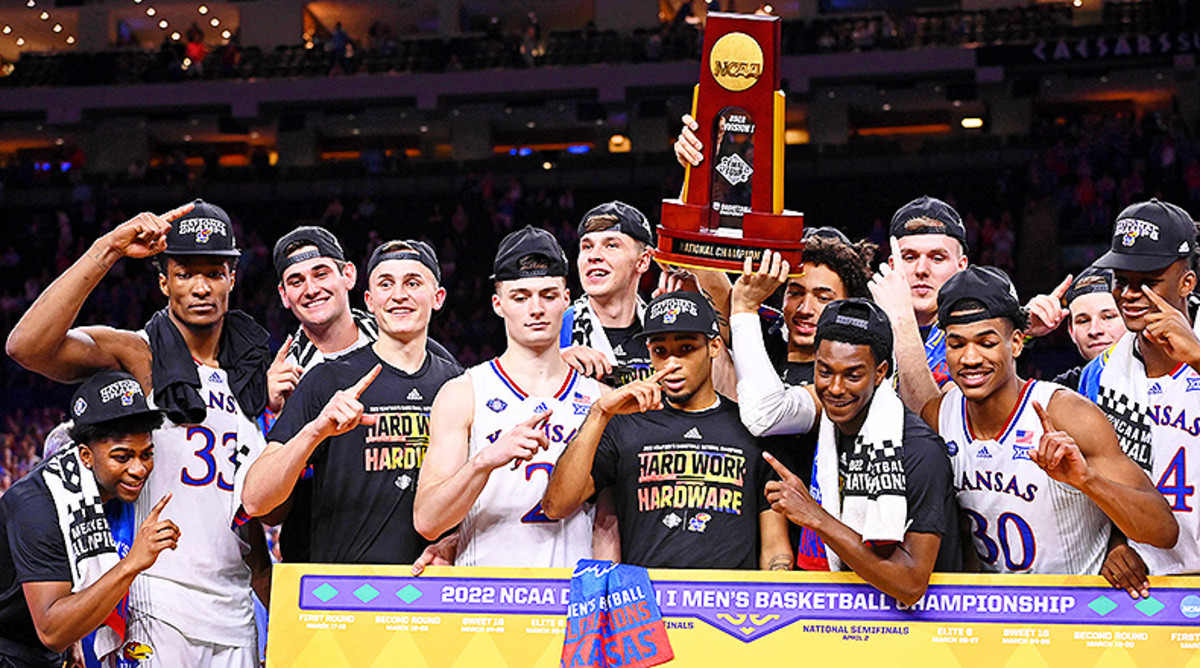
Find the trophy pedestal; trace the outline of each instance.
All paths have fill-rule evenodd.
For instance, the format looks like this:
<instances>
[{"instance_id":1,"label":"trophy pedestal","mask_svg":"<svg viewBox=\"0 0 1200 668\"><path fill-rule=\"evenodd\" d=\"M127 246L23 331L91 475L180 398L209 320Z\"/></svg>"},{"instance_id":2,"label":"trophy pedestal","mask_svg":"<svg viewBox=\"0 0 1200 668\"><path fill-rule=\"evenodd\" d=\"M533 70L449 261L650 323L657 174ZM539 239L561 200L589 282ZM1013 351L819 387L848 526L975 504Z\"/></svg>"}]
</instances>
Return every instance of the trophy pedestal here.
<instances>
[{"instance_id":1,"label":"trophy pedestal","mask_svg":"<svg viewBox=\"0 0 1200 668\"><path fill-rule=\"evenodd\" d=\"M742 215L742 229L710 227L709 221L716 217L711 205L688 204L677 199L663 201L661 224L658 228L658 244L654 257L659 263L690 268L713 269L739 273L743 270L745 256L751 256L758 264L765 250L779 251L791 266L789 277L803 274L802 259L803 242L800 237L803 227L803 214L786 210L776 214L772 213L748 212Z\"/></svg>"}]
</instances>

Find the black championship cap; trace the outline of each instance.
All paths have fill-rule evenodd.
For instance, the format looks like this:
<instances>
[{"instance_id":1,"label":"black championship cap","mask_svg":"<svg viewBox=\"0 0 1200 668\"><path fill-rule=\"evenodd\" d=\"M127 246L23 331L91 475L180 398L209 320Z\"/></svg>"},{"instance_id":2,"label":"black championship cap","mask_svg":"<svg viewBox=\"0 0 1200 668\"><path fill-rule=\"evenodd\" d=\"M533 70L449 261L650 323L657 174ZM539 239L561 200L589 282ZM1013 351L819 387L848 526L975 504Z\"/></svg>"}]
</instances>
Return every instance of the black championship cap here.
<instances>
[{"instance_id":1,"label":"black championship cap","mask_svg":"<svg viewBox=\"0 0 1200 668\"><path fill-rule=\"evenodd\" d=\"M492 281L514 280L533 277L554 276L566 277L568 272L568 263L564 252L557 240L551 233L543 229L528 226L507 235L501 242L494 261L494 274L490 277ZM537 256L540 261L531 263L525 259L529 256Z\"/></svg>"},{"instance_id":2,"label":"black championship cap","mask_svg":"<svg viewBox=\"0 0 1200 668\"><path fill-rule=\"evenodd\" d=\"M74 392L70 409L70 415L76 427L93 425L116 419L160 412L149 407L141 386L131 374L123 371L103 371L89 378Z\"/></svg>"},{"instance_id":3,"label":"black championship cap","mask_svg":"<svg viewBox=\"0 0 1200 668\"><path fill-rule=\"evenodd\" d=\"M274 266L281 279L286 268L301 262L320 257L325 257L340 261L345 261L344 251L336 237L325 228L313 226L301 226L280 238L274 246L273 255ZM306 249L300 252L288 253L288 247L298 248L305 247Z\"/></svg>"},{"instance_id":4,"label":"black championship cap","mask_svg":"<svg viewBox=\"0 0 1200 668\"><path fill-rule=\"evenodd\" d=\"M167 255L199 255L237 257L241 254L236 247L231 220L224 209L199 199L193 202L193 210L171 223L171 228L167 235L167 248L163 253Z\"/></svg>"},{"instance_id":5,"label":"black championship cap","mask_svg":"<svg viewBox=\"0 0 1200 668\"><path fill-rule=\"evenodd\" d=\"M437 282L441 281L440 268L436 255L432 247L424 241L410 239L383 243L373 252L367 264L367 276L369 277L377 266L384 261L395 260L415 260L430 270Z\"/></svg>"},{"instance_id":6,"label":"black championship cap","mask_svg":"<svg viewBox=\"0 0 1200 668\"><path fill-rule=\"evenodd\" d=\"M803 232L802 239L806 240L812 237L827 239L843 243L848 246L852 246L853 244L849 237L836 228L829 226L821 226L817 227L806 227Z\"/></svg>"},{"instance_id":7,"label":"black championship cap","mask_svg":"<svg viewBox=\"0 0 1200 668\"><path fill-rule=\"evenodd\" d=\"M818 320L814 341L817 346L824 340L842 341L848 335L856 340L862 336L881 345L886 351L886 358L890 361L893 344L893 334L889 318L877 304L869 300L860 298L835 300L826 306Z\"/></svg>"},{"instance_id":8,"label":"black championship cap","mask_svg":"<svg viewBox=\"0 0 1200 668\"><path fill-rule=\"evenodd\" d=\"M1196 235L1195 224L1188 212L1175 205L1152 198L1150 201L1129 205L1117 217L1113 231L1110 251L1096 261L1092 266L1117 270L1149 272L1162 270L1178 259L1188 257L1195 249Z\"/></svg>"},{"instance_id":9,"label":"black championship cap","mask_svg":"<svg viewBox=\"0 0 1200 668\"><path fill-rule=\"evenodd\" d=\"M653 233L650 223L642 212L634 207L619 201L614 201L599 205L584 214L578 228L578 236L582 238L586 233L593 232L615 230L646 244L653 244ZM605 222L607 226L600 226L597 222Z\"/></svg>"},{"instance_id":10,"label":"black championship cap","mask_svg":"<svg viewBox=\"0 0 1200 668\"><path fill-rule=\"evenodd\" d=\"M1064 296L1063 302L1068 306L1077 298L1088 294L1099 293L1111 293L1114 278L1113 270L1091 266L1079 274L1073 281Z\"/></svg>"},{"instance_id":11,"label":"black championship cap","mask_svg":"<svg viewBox=\"0 0 1200 668\"><path fill-rule=\"evenodd\" d=\"M895 212L890 225L890 236L897 238L919 234L942 234L958 240L965 251L967 247L965 226L959 213L947 203L939 199L927 196L923 196L906 204ZM914 221L920 221L920 224L909 225Z\"/></svg>"},{"instance_id":12,"label":"black championship cap","mask_svg":"<svg viewBox=\"0 0 1200 668\"><path fill-rule=\"evenodd\" d=\"M1021 307L1015 288L1008 276L1002 271L993 267L972 265L955 274L941 286L938 296L938 320L942 327L950 325L971 323L986 319L1002 317L1016 320L1020 317ZM983 311L953 317L951 315L962 300L975 300L983 305Z\"/></svg>"},{"instance_id":13,"label":"black championship cap","mask_svg":"<svg viewBox=\"0 0 1200 668\"><path fill-rule=\"evenodd\" d=\"M655 297L646 307L643 330L637 335L645 339L655 334L670 333L698 333L711 338L719 335L716 312L706 298L699 293L688 291L676 291Z\"/></svg>"}]
</instances>

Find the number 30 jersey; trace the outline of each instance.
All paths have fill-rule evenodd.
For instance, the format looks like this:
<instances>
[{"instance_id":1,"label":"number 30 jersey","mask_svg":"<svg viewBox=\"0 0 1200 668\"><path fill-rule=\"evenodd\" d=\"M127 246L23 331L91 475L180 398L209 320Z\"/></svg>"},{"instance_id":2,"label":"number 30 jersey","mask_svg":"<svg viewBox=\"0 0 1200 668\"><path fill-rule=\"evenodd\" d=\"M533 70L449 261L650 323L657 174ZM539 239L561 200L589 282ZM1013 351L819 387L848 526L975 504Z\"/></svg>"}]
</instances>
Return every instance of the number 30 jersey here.
<instances>
[{"instance_id":1,"label":"number 30 jersey","mask_svg":"<svg viewBox=\"0 0 1200 668\"><path fill-rule=\"evenodd\" d=\"M468 369L474 392L474 411L469 438L469 457L473 456L497 440L499 436L536 413L554 411L543 428L550 447L515 469L509 463L492 471L485 486L462 523L456 566L573 567L578 560L591 558L594 507L588 504L563 520L551 520L541 513L541 502L556 461L585 418L592 403L600 397L600 386L596 381L571 370L560 389L552 396L530 396L508 377L498 359Z\"/></svg>"},{"instance_id":2,"label":"number 30 jersey","mask_svg":"<svg viewBox=\"0 0 1200 668\"><path fill-rule=\"evenodd\" d=\"M1031 404L1034 400L1046 407L1055 392L1066 388L1049 382L1029 380L1022 389L1016 406L997 439L977 439L966 411L966 399L956 385L945 394L939 409L939 433L945 441L953 465L954 483L959 504L971 521L972 540L984 572L1090 575L1098 574L1105 558L1111 526L1110 520L1083 492L1049 477L1030 457L1030 452L1038 447L1043 431L1041 422Z\"/></svg>"}]
</instances>

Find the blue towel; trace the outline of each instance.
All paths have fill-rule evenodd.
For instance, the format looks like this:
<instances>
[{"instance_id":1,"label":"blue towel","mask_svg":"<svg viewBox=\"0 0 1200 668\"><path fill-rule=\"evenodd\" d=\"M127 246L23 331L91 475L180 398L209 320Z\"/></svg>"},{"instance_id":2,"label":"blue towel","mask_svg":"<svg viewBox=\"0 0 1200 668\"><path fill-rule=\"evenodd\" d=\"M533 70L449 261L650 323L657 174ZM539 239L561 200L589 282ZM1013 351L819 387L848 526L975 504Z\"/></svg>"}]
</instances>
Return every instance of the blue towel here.
<instances>
[{"instance_id":1,"label":"blue towel","mask_svg":"<svg viewBox=\"0 0 1200 668\"><path fill-rule=\"evenodd\" d=\"M658 665L674 658L660 610L646 568L595 560L579 560L571 580L567 630L560 665L564 668L602 668L606 667L641 668Z\"/></svg>"}]
</instances>

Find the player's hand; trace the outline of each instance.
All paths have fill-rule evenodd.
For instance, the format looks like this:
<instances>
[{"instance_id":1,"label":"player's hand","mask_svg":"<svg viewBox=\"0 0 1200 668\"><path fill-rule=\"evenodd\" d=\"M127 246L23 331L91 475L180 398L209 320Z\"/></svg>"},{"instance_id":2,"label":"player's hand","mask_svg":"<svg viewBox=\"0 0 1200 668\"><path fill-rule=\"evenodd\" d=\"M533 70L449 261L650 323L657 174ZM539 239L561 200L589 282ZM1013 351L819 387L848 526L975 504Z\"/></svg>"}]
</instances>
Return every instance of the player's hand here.
<instances>
[{"instance_id":1,"label":"player's hand","mask_svg":"<svg viewBox=\"0 0 1200 668\"><path fill-rule=\"evenodd\" d=\"M684 114L682 118L683 127L674 145L674 151L678 162L682 167L697 166L703 161L703 144L695 134L699 124L688 114Z\"/></svg>"},{"instance_id":2,"label":"player's hand","mask_svg":"<svg viewBox=\"0 0 1200 668\"><path fill-rule=\"evenodd\" d=\"M124 257L141 258L152 256L166 249L166 236L170 229L172 222L191 211L194 206L191 202L161 215L145 212L141 213L122 224L107 234L102 239L110 249Z\"/></svg>"},{"instance_id":3,"label":"player's hand","mask_svg":"<svg viewBox=\"0 0 1200 668\"><path fill-rule=\"evenodd\" d=\"M764 452L763 456L779 475L781 480L768 481L765 486L766 497L773 510L797 525L815 529L828 517L828 513L812 497L803 481L768 452Z\"/></svg>"},{"instance_id":4,"label":"player's hand","mask_svg":"<svg viewBox=\"0 0 1200 668\"><path fill-rule=\"evenodd\" d=\"M663 409L660 383L663 379L681 369L682 365L677 362L672 362L645 379L631 382L603 396L595 402L594 407L600 414L608 416L623 414L630 414Z\"/></svg>"},{"instance_id":5,"label":"player's hand","mask_svg":"<svg viewBox=\"0 0 1200 668\"><path fill-rule=\"evenodd\" d=\"M586 346L574 345L560 351L562 359L570 366L580 373L598 380L612 373L612 365L604 354L597 350Z\"/></svg>"},{"instance_id":6,"label":"player's hand","mask_svg":"<svg viewBox=\"0 0 1200 668\"><path fill-rule=\"evenodd\" d=\"M1115 546L1110 550L1102 566L1101 574L1113 587L1126 590L1132 598L1146 598L1150 596L1146 565L1139 555L1127 544L1123 543Z\"/></svg>"},{"instance_id":7,"label":"player's hand","mask_svg":"<svg viewBox=\"0 0 1200 668\"><path fill-rule=\"evenodd\" d=\"M70 647L68 653L68 657L62 668L86 668L86 663L85 654L82 645L82 641L75 641Z\"/></svg>"},{"instance_id":8,"label":"player's hand","mask_svg":"<svg viewBox=\"0 0 1200 668\"><path fill-rule=\"evenodd\" d=\"M1050 294L1040 294L1031 299L1026 306L1030 315L1030 324L1026 334L1032 337L1042 337L1054 331L1069 314L1068 310L1062 307L1062 300L1070 286L1073 276L1069 274Z\"/></svg>"},{"instance_id":9,"label":"player's hand","mask_svg":"<svg viewBox=\"0 0 1200 668\"><path fill-rule=\"evenodd\" d=\"M759 307L780 287L786 283L790 265L778 252L766 250L757 270L753 270L753 260L749 255L745 258L742 273L734 284L731 295L731 313L757 313Z\"/></svg>"},{"instance_id":10,"label":"player's hand","mask_svg":"<svg viewBox=\"0 0 1200 668\"><path fill-rule=\"evenodd\" d=\"M681 291L700 292L698 277L689 270L672 266L663 266L656 289L652 293L652 299L667 293Z\"/></svg>"},{"instance_id":11,"label":"player's hand","mask_svg":"<svg viewBox=\"0 0 1200 668\"><path fill-rule=\"evenodd\" d=\"M1076 442L1067 432L1057 430L1050 416L1039 402L1033 401L1033 407L1042 422L1043 432L1037 448L1030 451L1030 458L1052 478L1081 490L1086 485L1091 476L1091 470Z\"/></svg>"},{"instance_id":12,"label":"player's hand","mask_svg":"<svg viewBox=\"0 0 1200 668\"><path fill-rule=\"evenodd\" d=\"M377 364L355 384L334 394L315 420L314 424L321 440L348 432L360 425L371 425L376 423L378 416L364 415L364 405L358 400L379 374L382 368L382 364Z\"/></svg>"},{"instance_id":13,"label":"player's hand","mask_svg":"<svg viewBox=\"0 0 1200 668\"><path fill-rule=\"evenodd\" d=\"M549 443L544 427L553 411L547 411L530 416L499 436L496 441L481 450L476 456L477 463L489 471L499 468L511 462L516 469L522 461L529 461L541 451L548 449Z\"/></svg>"},{"instance_id":14,"label":"player's hand","mask_svg":"<svg viewBox=\"0 0 1200 668\"><path fill-rule=\"evenodd\" d=\"M912 313L914 308L912 300L911 288L902 271L893 267L887 263L882 263L868 285L873 300L887 313L892 317L893 326L897 325L899 315ZM897 239L890 237L891 255L895 262L899 262L901 253Z\"/></svg>"},{"instance_id":15,"label":"player's hand","mask_svg":"<svg viewBox=\"0 0 1200 668\"><path fill-rule=\"evenodd\" d=\"M422 574L426 566L452 566L457 554L459 535L457 531L428 546L413 564L411 571L413 576L418 576Z\"/></svg>"},{"instance_id":16,"label":"player's hand","mask_svg":"<svg viewBox=\"0 0 1200 668\"><path fill-rule=\"evenodd\" d=\"M1142 334L1152 342L1162 347L1173 360L1195 367L1200 363L1200 344L1186 316L1148 287L1143 287L1142 291L1151 303L1151 311L1144 317L1147 324Z\"/></svg>"},{"instance_id":17,"label":"player's hand","mask_svg":"<svg viewBox=\"0 0 1200 668\"><path fill-rule=\"evenodd\" d=\"M139 573L151 567L156 561L160 553L166 549L173 549L177 547L180 531L177 525L169 519L160 519L161 512L172 496L169 492L154 506L139 527L131 547L124 559Z\"/></svg>"},{"instance_id":18,"label":"player's hand","mask_svg":"<svg viewBox=\"0 0 1200 668\"><path fill-rule=\"evenodd\" d=\"M289 335L279 350L267 372L268 392L268 407L272 412L277 413L282 409L286 401L299 382L303 370L300 366L287 361L288 352L293 342L293 337Z\"/></svg>"}]
</instances>

